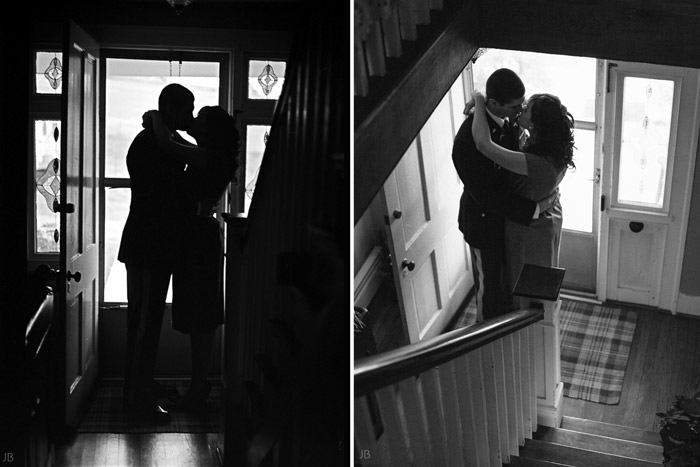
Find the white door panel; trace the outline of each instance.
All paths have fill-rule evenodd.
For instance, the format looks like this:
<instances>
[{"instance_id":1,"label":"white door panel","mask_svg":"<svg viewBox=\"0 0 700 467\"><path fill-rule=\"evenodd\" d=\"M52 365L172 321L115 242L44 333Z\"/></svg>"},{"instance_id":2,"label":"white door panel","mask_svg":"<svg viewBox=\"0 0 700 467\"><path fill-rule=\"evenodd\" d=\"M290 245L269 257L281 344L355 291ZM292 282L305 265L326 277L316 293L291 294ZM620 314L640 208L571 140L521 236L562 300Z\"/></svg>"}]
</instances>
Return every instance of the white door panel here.
<instances>
[{"instance_id":1,"label":"white door panel","mask_svg":"<svg viewBox=\"0 0 700 467\"><path fill-rule=\"evenodd\" d=\"M606 203L602 218L602 239L608 243L602 246L600 288L607 293L603 298L653 306L672 311L676 310L697 144L698 132L698 70L654 65L618 62L610 66L610 91L606 97L606 107L604 191Z\"/></svg>"},{"instance_id":2,"label":"white door panel","mask_svg":"<svg viewBox=\"0 0 700 467\"><path fill-rule=\"evenodd\" d=\"M457 217L462 187L452 165L451 152L457 123L455 107L463 108L463 92L455 91L458 101L453 101L449 92L443 99L386 182L382 192L387 222L386 230L392 257L393 271L407 339L411 343L440 334L452 318L473 284L467 247L457 227ZM455 86L461 90L462 82L461 77Z\"/></svg>"}]
</instances>

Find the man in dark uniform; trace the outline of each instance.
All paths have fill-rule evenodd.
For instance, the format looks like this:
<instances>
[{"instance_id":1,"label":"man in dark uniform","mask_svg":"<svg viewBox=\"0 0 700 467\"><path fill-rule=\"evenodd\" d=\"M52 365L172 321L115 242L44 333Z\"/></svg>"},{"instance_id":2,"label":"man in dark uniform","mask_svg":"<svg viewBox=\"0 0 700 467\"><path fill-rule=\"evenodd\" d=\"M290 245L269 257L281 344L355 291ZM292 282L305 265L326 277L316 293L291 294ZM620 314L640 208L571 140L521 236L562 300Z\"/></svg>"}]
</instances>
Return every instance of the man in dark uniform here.
<instances>
[{"instance_id":1,"label":"man in dark uniform","mask_svg":"<svg viewBox=\"0 0 700 467\"><path fill-rule=\"evenodd\" d=\"M455 138L452 155L454 165L464 185L464 191L460 201L458 223L466 241L470 246L478 312L477 321L483 321L511 311L510 291L505 290L504 264L505 254L504 218L527 226L551 205L548 199L539 204L514 194L508 186L508 173L477 150L472 134L473 115L469 115L460 128ZM492 140L503 147L517 151L519 133L516 118L521 113L524 100L525 88L519 77L511 70L503 68L495 71L488 79L486 86L486 107Z\"/></svg>"},{"instance_id":2,"label":"man in dark uniform","mask_svg":"<svg viewBox=\"0 0 700 467\"><path fill-rule=\"evenodd\" d=\"M173 258L178 254L175 241L179 233L179 223L191 206L182 184L185 167L159 150L156 138L151 125L145 125L145 129L136 136L129 149L126 160L130 176L131 198L130 211L123 231L118 258L126 266L128 303L125 372L125 404L127 409L153 423L170 423L170 414L159 405L153 390L153 376L166 299L173 267ZM159 97L158 105L164 121L171 132L187 129L193 121L194 97L191 91L178 84L170 84L163 89Z\"/></svg>"}]
</instances>

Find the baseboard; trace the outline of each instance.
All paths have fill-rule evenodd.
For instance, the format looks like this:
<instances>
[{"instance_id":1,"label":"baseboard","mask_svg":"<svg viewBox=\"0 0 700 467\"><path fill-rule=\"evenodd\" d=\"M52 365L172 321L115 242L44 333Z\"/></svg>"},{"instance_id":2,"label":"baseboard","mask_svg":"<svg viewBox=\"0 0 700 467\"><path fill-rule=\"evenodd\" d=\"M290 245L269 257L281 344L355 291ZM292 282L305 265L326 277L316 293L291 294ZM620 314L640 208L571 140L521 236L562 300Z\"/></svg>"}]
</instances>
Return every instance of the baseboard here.
<instances>
[{"instance_id":1,"label":"baseboard","mask_svg":"<svg viewBox=\"0 0 700 467\"><path fill-rule=\"evenodd\" d=\"M696 317L700 317L700 296L690 296L680 293L679 294L677 308L677 313L690 316Z\"/></svg>"},{"instance_id":2,"label":"baseboard","mask_svg":"<svg viewBox=\"0 0 700 467\"><path fill-rule=\"evenodd\" d=\"M354 278L354 305L360 307L367 307L371 301L383 281L383 276L381 272L382 261L381 252L382 250L380 246L375 246Z\"/></svg>"}]
</instances>

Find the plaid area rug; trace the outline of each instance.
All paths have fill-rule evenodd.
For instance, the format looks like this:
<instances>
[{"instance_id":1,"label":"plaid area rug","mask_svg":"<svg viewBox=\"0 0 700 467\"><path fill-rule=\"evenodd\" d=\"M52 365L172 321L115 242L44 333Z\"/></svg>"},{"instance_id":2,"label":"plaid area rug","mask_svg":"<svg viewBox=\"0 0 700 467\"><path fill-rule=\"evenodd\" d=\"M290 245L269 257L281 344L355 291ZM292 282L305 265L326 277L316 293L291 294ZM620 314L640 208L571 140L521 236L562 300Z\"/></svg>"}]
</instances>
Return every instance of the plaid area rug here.
<instances>
[{"instance_id":1,"label":"plaid area rug","mask_svg":"<svg viewBox=\"0 0 700 467\"><path fill-rule=\"evenodd\" d=\"M619 404L626 367L635 331L637 316L636 312L618 307L591 304L563 299L560 316L561 375L564 385L564 396L609 405Z\"/></svg>"},{"instance_id":2,"label":"plaid area rug","mask_svg":"<svg viewBox=\"0 0 700 467\"><path fill-rule=\"evenodd\" d=\"M77 429L77 433L218 433L222 416L221 389L220 384L213 384L205 410L197 413L169 411L172 419L169 425L153 425L146 423L123 410L123 385L121 381L101 381L88 411ZM160 383L167 389L171 390L176 389L181 395L185 390L188 382L172 381Z\"/></svg>"},{"instance_id":3,"label":"plaid area rug","mask_svg":"<svg viewBox=\"0 0 700 467\"><path fill-rule=\"evenodd\" d=\"M564 393L566 397L610 405L619 404L624 376L636 326L637 315L634 311L618 307L602 306L564 299L561 306L560 319L561 376L564 384ZM476 304L473 298L449 330L457 329L476 323Z\"/></svg>"}]
</instances>

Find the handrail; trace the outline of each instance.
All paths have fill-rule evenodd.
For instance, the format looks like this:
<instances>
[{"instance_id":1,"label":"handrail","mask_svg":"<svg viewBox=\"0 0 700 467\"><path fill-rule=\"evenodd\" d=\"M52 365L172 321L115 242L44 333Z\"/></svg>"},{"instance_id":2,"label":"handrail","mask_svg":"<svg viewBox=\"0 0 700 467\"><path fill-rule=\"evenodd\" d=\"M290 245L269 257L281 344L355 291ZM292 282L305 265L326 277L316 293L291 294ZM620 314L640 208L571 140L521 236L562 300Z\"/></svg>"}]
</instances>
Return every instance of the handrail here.
<instances>
[{"instance_id":1,"label":"handrail","mask_svg":"<svg viewBox=\"0 0 700 467\"><path fill-rule=\"evenodd\" d=\"M543 319L544 311L540 309L533 310L518 310L478 324L448 332L430 339L396 349L377 355L359 359L355 362L354 377L354 391L355 397L366 394L373 390L392 384L448 361L452 360Z\"/></svg>"}]
</instances>

